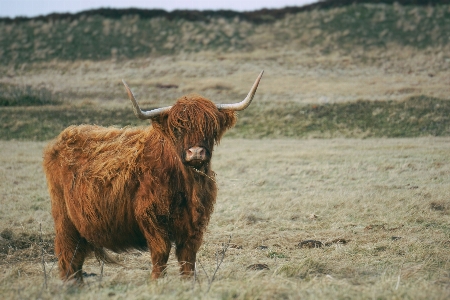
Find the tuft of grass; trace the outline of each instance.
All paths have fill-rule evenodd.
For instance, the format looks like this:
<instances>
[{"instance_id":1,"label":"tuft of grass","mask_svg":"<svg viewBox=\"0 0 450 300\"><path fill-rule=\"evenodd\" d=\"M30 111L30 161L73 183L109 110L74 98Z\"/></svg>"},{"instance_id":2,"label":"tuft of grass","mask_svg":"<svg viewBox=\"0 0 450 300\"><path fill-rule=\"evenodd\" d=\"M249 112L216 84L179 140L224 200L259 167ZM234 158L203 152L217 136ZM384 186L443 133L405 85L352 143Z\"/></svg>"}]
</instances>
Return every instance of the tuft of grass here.
<instances>
[{"instance_id":1,"label":"tuft of grass","mask_svg":"<svg viewBox=\"0 0 450 300\"><path fill-rule=\"evenodd\" d=\"M291 263L283 265L278 271L278 274L281 274L287 277L295 277L310 281L314 277L320 275L324 275L330 271L326 264L311 258L307 258L302 261L297 263Z\"/></svg>"},{"instance_id":2,"label":"tuft of grass","mask_svg":"<svg viewBox=\"0 0 450 300\"><path fill-rule=\"evenodd\" d=\"M287 256L283 253L272 250L269 250L267 254L267 257L270 258L274 259L281 258L287 258Z\"/></svg>"},{"instance_id":3,"label":"tuft of grass","mask_svg":"<svg viewBox=\"0 0 450 300\"><path fill-rule=\"evenodd\" d=\"M34 88L30 85L20 86L12 85L0 84L0 107L11 106L33 106L52 105L56 105L61 103L56 97L53 92L44 87L40 88Z\"/></svg>"}]
</instances>

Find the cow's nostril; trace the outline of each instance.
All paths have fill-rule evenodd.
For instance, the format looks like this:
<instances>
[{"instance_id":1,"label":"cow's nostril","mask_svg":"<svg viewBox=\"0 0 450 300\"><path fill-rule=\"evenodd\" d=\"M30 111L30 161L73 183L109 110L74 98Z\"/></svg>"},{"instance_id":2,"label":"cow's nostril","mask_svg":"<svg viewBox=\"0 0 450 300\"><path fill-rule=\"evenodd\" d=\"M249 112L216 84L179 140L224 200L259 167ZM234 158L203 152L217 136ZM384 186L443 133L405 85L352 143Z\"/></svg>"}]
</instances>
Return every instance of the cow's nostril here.
<instances>
[{"instance_id":1,"label":"cow's nostril","mask_svg":"<svg viewBox=\"0 0 450 300\"><path fill-rule=\"evenodd\" d=\"M196 146L196 147L189 148L186 152L186 159L187 161L194 160L202 160L206 159L206 150L205 148Z\"/></svg>"}]
</instances>

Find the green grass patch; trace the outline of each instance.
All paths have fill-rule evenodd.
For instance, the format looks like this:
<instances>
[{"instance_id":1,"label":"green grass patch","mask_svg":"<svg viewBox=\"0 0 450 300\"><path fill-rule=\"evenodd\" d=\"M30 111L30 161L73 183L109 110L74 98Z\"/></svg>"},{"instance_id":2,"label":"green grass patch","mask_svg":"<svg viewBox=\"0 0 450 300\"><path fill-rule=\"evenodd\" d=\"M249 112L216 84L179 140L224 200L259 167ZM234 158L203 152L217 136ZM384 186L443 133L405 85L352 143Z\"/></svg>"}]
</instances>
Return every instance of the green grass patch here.
<instances>
[{"instance_id":1,"label":"green grass patch","mask_svg":"<svg viewBox=\"0 0 450 300\"><path fill-rule=\"evenodd\" d=\"M353 138L388 137L446 136L450 134L450 101L423 96L418 97L412 97L405 101L360 101L349 103L328 104L320 105L313 104L309 105L301 105L293 103L266 108L253 106L247 109L231 134L235 136L249 138L273 138L282 137L305 138L313 137L318 138L331 138L340 137Z\"/></svg>"},{"instance_id":2,"label":"green grass patch","mask_svg":"<svg viewBox=\"0 0 450 300\"><path fill-rule=\"evenodd\" d=\"M43 87L41 88L34 88L28 85L22 86L10 85L4 84L0 84L0 106L32 106L49 105L53 105L60 104L53 92Z\"/></svg>"},{"instance_id":3,"label":"green grass patch","mask_svg":"<svg viewBox=\"0 0 450 300\"><path fill-rule=\"evenodd\" d=\"M423 96L418 96L401 102L393 101L361 101L349 103L314 105L304 105L293 103L267 106L261 105L255 105L242 112L236 127L227 134L228 137L255 138L334 138L338 137L353 138L388 137L450 136L450 101ZM92 124L121 127L130 126L147 126L147 122L140 121L134 115L131 109L101 109L96 107L42 106L40 107L0 107L0 117L2 121L0 128L0 138L4 140L16 139L21 140L46 140L56 137L64 128L75 124Z\"/></svg>"},{"instance_id":4,"label":"green grass patch","mask_svg":"<svg viewBox=\"0 0 450 300\"><path fill-rule=\"evenodd\" d=\"M43 106L39 107L9 107L0 108L0 114L2 121L0 132L1 139L6 140L16 139L21 140L47 140L56 137L62 130L71 125L88 124L94 124L106 126L115 126L120 127L137 125L146 123L138 120L134 115L132 110L116 109L102 109L94 107L51 106Z\"/></svg>"}]
</instances>

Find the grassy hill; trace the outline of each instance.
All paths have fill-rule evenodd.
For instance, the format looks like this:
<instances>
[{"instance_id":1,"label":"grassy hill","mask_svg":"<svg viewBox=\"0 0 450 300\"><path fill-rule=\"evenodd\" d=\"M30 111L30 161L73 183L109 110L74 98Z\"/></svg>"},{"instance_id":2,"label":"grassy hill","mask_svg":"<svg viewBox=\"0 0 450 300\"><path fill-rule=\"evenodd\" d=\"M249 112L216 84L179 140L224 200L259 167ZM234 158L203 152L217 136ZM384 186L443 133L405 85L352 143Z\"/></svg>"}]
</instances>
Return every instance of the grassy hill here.
<instances>
[{"instance_id":1,"label":"grassy hill","mask_svg":"<svg viewBox=\"0 0 450 300\"><path fill-rule=\"evenodd\" d=\"M1 139L21 139L44 140L54 137L69 124L93 123L108 126L115 125L122 126L138 124L127 104L120 79L127 78L140 100L148 99L148 106L168 105L183 94L197 92L218 102L245 97L241 79L257 74L263 67L267 70L258 94L260 106L253 106L246 111L230 136L263 138L300 137L406 137L450 135L448 74L450 67L450 1L404 1L338 0L321 2L307 6L249 12L219 11L176 11L124 9L103 9L81 12L77 14L54 14L32 18L0 19L0 88ZM114 100L120 107L109 107Z\"/></svg>"},{"instance_id":2,"label":"grassy hill","mask_svg":"<svg viewBox=\"0 0 450 300\"><path fill-rule=\"evenodd\" d=\"M447 47L450 43L450 8L449 1L399 1L406 5L379 3L388 1L342 1L323 1L309 6L241 13L230 11L180 11L168 12L160 10L143 10L131 9L125 10L103 9L81 12L77 14L55 14L33 18L0 19L0 64L9 65L52 60L56 59L73 61L79 59L103 60L113 58L121 59L203 51L231 52L236 51L251 51L257 49L282 49L299 50L313 47L324 54L337 50L351 51L355 46L367 49L375 47L386 47L393 43L422 49Z\"/></svg>"}]
</instances>

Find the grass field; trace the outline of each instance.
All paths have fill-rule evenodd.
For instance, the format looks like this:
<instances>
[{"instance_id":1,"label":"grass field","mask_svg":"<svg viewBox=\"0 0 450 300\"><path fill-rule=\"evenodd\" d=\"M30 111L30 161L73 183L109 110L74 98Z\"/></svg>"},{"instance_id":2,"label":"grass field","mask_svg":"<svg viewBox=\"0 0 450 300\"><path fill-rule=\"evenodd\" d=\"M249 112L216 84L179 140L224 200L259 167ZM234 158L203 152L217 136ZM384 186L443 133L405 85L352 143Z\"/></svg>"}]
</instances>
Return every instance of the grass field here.
<instances>
[{"instance_id":1,"label":"grass field","mask_svg":"<svg viewBox=\"0 0 450 300\"><path fill-rule=\"evenodd\" d=\"M227 103L239 101L244 98L256 76L264 68L265 73L253 105L245 112L232 135L236 137L316 137L320 138L339 137L392 137L437 136L448 135L450 130L450 59L434 50L426 51L395 46L387 50L361 52L373 58L368 61L361 60L357 50L350 56L339 53L315 56L312 50L299 52L263 50L247 53L220 54L211 52L130 60L121 62L103 61L50 62L27 65L23 69L1 66L0 79L0 98L5 98L4 103L18 103L19 92L12 95L10 91L23 91L39 96L43 90L62 105L28 106L0 106L0 116L3 121L0 127L1 139L21 139L44 140L55 137L62 129L71 124L89 123L120 126L146 124L138 121L132 114L121 80L125 78L144 108L149 108L170 105L183 94L198 93L218 103Z\"/></svg>"},{"instance_id":2,"label":"grass field","mask_svg":"<svg viewBox=\"0 0 450 300\"><path fill-rule=\"evenodd\" d=\"M177 273L178 267L172 253L167 277L157 282L148 281L151 267L148 253L136 251L115 256L122 265L104 265L104 272L94 258L87 260L84 271L98 275L87 278L87 285L81 289L63 284L58 278L52 246L53 226L41 163L42 142L0 141L0 188L2 192L0 221L1 235L1 256L0 293L4 299L36 298L91 299L102 297L136 299L161 297L175 299L209 298L232 299L365 298L388 299L447 299L450 295L450 196L449 138L420 138L415 139L369 139L289 140L283 139L259 140L225 139L214 153L214 169L218 174L219 194L216 208L199 254L196 280L181 281ZM210 286L208 280L216 268L216 254L220 256L231 235L231 240L215 279ZM45 283L42 259L46 262L47 289ZM269 269L253 270L251 266L256 264ZM302 244L306 240L317 241Z\"/></svg>"},{"instance_id":3,"label":"grass field","mask_svg":"<svg viewBox=\"0 0 450 300\"><path fill-rule=\"evenodd\" d=\"M433 6L369 5L365 4L292 14L259 23L237 18L214 18L207 22L182 19L124 17L114 19L92 15L69 20L0 22L0 299L99 299L450 299L450 42L449 5ZM171 105L184 94L199 93L218 103L230 103L242 100L262 68L265 73L251 106L240 114L236 127L230 131L214 153L213 168L218 175L219 194L216 207L199 253L196 276L191 280L180 280L174 254L170 258L168 276L156 282L149 281L151 266L148 253L136 251L114 256L121 264L102 266L92 257L85 263L86 286L75 287L59 281L53 246L54 233L48 193L42 167L42 151L46 143L69 125L87 123L108 126L147 126L134 116L121 81L126 80L144 109ZM217 258L224 262L217 268Z\"/></svg>"}]
</instances>

